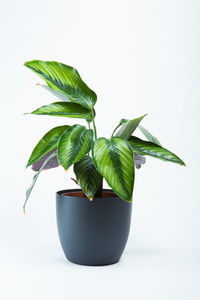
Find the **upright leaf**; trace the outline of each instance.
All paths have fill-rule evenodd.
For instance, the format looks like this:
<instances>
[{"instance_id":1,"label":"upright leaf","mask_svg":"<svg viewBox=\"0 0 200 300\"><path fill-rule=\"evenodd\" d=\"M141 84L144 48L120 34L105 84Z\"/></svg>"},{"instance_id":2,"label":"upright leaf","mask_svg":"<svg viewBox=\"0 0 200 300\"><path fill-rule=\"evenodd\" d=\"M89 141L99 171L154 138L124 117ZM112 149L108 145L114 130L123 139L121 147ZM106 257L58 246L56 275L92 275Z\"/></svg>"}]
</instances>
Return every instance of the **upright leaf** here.
<instances>
[{"instance_id":1,"label":"upright leaf","mask_svg":"<svg viewBox=\"0 0 200 300\"><path fill-rule=\"evenodd\" d=\"M93 160L89 155L84 155L78 162L74 164L74 172L76 176L78 184L79 184L83 191L86 196L91 200L92 200L95 194L102 185L102 177L95 168Z\"/></svg>"},{"instance_id":2,"label":"upright leaf","mask_svg":"<svg viewBox=\"0 0 200 300\"><path fill-rule=\"evenodd\" d=\"M57 153L56 152L52 153L50 156L49 155L43 163L41 167L38 172L34 175L33 180L31 185L26 192L26 198L25 202L23 206L24 214L25 212L25 208L29 197L36 182L41 172L45 167L48 162L53 158L57 156Z\"/></svg>"},{"instance_id":3,"label":"upright leaf","mask_svg":"<svg viewBox=\"0 0 200 300\"><path fill-rule=\"evenodd\" d=\"M134 136L131 136L128 141L132 147L133 151L134 151L142 155L149 155L151 156L162 160L171 162L176 163L181 165L185 165L185 163L177 156L173 153L166 149L154 143L142 140Z\"/></svg>"},{"instance_id":4,"label":"upright leaf","mask_svg":"<svg viewBox=\"0 0 200 300\"><path fill-rule=\"evenodd\" d=\"M126 119L122 119L120 122L121 124L119 125L123 124L119 131L117 132L116 136L121 137L127 139L129 138L138 126L142 120L147 114L144 115L138 118L126 121Z\"/></svg>"},{"instance_id":5,"label":"upright leaf","mask_svg":"<svg viewBox=\"0 0 200 300\"><path fill-rule=\"evenodd\" d=\"M157 138L151 134L148 130L143 127L144 126L139 125L138 127L143 134L149 141L154 143L160 146L161 146L161 145Z\"/></svg>"},{"instance_id":6,"label":"upright leaf","mask_svg":"<svg viewBox=\"0 0 200 300\"><path fill-rule=\"evenodd\" d=\"M76 103L88 108L92 108L95 104L97 99L95 92L90 89L83 81L80 76L77 70L72 67L68 66L64 64L53 61L33 60L34 61L25 62L25 66L32 70L45 80L49 87L54 90L62 93L67 96L68 101Z\"/></svg>"},{"instance_id":7,"label":"upright leaf","mask_svg":"<svg viewBox=\"0 0 200 300\"><path fill-rule=\"evenodd\" d=\"M132 199L132 195L134 179L134 165L133 152L128 142L122 138L116 137L112 137L111 139L101 138L94 141L92 149L92 154L94 161L96 167L100 174L104 177L108 184L118 196L125 200L130 202Z\"/></svg>"},{"instance_id":8,"label":"upright leaf","mask_svg":"<svg viewBox=\"0 0 200 300\"><path fill-rule=\"evenodd\" d=\"M37 84L38 85L42 87L51 93L56 97L62 101L67 102L69 102L68 96L62 92L58 91L53 89L47 85Z\"/></svg>"},{"instance_id":9,"label":"upright leaf","mask_svg":"<svg viewBox=\"0 0 200 300\"><path fill-rule=\"evenodd\" d=\"M38 161L46 154L56 147L58 143L60 137L66 130L67 129L71 127L67 125L63 125L65 126L59 126L52 129L46 133L38 143L32 152L32 153L29 159L26 167L32 165Z\"/></svg>"},{"instance_id":10,"label":"upright leaf","mask_svg":"<svg viewBox=\"0 0 200 300\"><path fill-rule=\"evenodd\" d=\"M92 120L93 116L92 111L80 105L75 103L63 102L57 102L46 105L45 105L39 108L32 112L30 113L33 114L40 115L57 116L75 118L80 118Z\"/></svg>"},{"instance_id":11,"label":"upright leaf","mask_svg":"<svg viewBox=\"0 0 200 300\"><path fill-rule=\"evenodd\" d=\"M86 154L90 151L92 142L93 140L93 130L89 129L88 128L87 130L85 126L78 125L74 125L67 129L61 137L58 144L58 159L60 163L64 168L66 170L73 164L78 161Z\"/></svg>"}]
</instances>

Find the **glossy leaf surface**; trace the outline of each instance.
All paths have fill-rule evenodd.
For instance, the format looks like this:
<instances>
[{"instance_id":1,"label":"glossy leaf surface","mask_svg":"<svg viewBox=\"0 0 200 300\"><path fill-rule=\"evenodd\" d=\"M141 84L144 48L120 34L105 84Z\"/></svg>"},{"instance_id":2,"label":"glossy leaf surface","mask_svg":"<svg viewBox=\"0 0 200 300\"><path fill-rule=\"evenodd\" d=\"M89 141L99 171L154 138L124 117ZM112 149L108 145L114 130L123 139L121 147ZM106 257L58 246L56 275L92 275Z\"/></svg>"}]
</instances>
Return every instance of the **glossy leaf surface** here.
<instances>
[{"instance_id":1,"label":"glossy leaf surface","mask_svg":"<svg viewBox=\"0 0 200 300\"><path fill-rule=\"evenodd\" d=\"M49 87L54 90L64 94L67 96L68 101L72 102L77 103L88 108L92 108L95 104L97 99L95 92L90 89L83 81L80 76L77 70L74 68L58 62L52 61L33 60L25 63L25 66L32 70L45 80Z\"/></svg>"},{"instance_id":2,"label":"glossy leaf surface","mask_svg":"<svg viewBox=\"0 0 200 300\"><path fill-rule=\"evenodd\" d=\"M128 142L122 138L116 137L112 137L111 139L101 138L94 141L92 149L92 154L94 161L96 167L100 174L104 177L108 184L118 196L124 200L128 201L132 201L132 195L134 179L134 165L133 152Z\"/></svg>"},{"instance_id":3,"label":"glossy leaf surface","mask_svg":"<svg viewBox=\"0 0 200 300\"><path fill-rule=\"evenodd\" d=\"M64 168L66 170L73 164L78 161L86 154L90 151L92 142L93 140L93 130L89 129L88 128L87 130L85 126L77 125L73 125L68 129L64 132L59 141L58 146L58 158L59 162Z\"/></svg>"},{"instance_id":4,"label":"glossy leaf surface","mask_svg":"<svg viewBox=\"0 0 200 300\"><path fill-rule=\"evenodd\" d=\"M48 91L56 97L62 101L67 102L69 102L69 100L66 94L64 94L64 93L53 89L47 85L37 84L38 85L42 87L46 90Z\"/></svg>"},{"instance_id":5,"label":"glossy leaf surface","mask_svg":"<svg viewBox=\"0 0 200 300\"><path fill-rule=\"evenodd\" d=\"M166 161L173 162L181 165L185 165L183 161L177 156L173 153L166 149L154 143L147 141L142 140L136 137L132 136L133 137L130 137L128 141L132 147L133 151L134 151L142 155L149 155L156 158Z\"/></svg>"},{"instance_id":6,"label":"glossy leaf surface","mask_svg":"<svg viewBox=\"0 0 200 300\"><path fill-rule=\"evenodd\" d=\"M84 155L78 162L74 164L74 172L76 176L78 184L79 184L83 191L86 196L91 200L92 200L95 194L102 185L102 177L96 169L94 165L93 159L88 155Z\"/></svg>"},{"instance_id":7,"label":"glossy leaf surface","mask_svg":"<svg viewBox=\"0 0 200 300\"><path fill-rule=\"evenodd\" d=\"M88 109L78 104L67 102L57 102L46 105L45 105L39 108L32 112L30 113L33 114L40 115L57 116L75 118L80 118L92 120L93 116L91 110Z\"/></svg>"},{"instance_id":8,"label":"glossy leaf surface","mask_svg":"<svg viewBox=\"0 0 200 300\"><path fill-rule=\"evenodd\" d=\"M154 143L160 146L161 146L161 145L157 138L151 134L148 130L143 127L144 126L139 125L138 127L143 134L148 140L149 141Z\"/></svg>"},{"instance_id":9,"label":"glossy leaf surface","mask_svg":"<svg viewBox=\"0 0 200 300\"><path fill-rule=\"evenodd\" d=\"M64 126L59 126L52 129L46 133L38 143L34 149L29 159L26 167L32 165L38 161L46 154L56 147L60 138L60 137L66 129L70 128L70 126L66 125Z\"/></svg>"},{"instance_id":10,"label":"glossy leaf surface","mask_svg":"<svg viewBox=\"0 0 200 300\"><path fill-rule=\"evenodd\" d=\"M119 131L117 132L116 136L121 137L127 139L129 138L138 126L142 120L146 115L146 114L138 118L126 121L126 119L122 119L120 122L120 124L123 124Z\"/></svg>"}]
</instances>

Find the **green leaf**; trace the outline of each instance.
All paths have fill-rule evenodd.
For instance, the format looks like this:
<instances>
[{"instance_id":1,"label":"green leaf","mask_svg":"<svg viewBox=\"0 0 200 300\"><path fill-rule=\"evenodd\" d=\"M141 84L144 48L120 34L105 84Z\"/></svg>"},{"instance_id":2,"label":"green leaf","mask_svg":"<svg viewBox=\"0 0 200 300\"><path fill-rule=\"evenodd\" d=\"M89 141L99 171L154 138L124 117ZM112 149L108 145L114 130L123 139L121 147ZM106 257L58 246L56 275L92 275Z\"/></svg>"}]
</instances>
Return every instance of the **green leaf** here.
<instances>
[{"instance_id":1,"label":"green leaf","mask_svg":"<svg viewBox=\"0 0 200 300\"><path fill-rule=\"evenodd\" d=\"M70 102L67 96L67 95L62 92L55 90L51 88L47 85L37 84L38 85L42 87L51 93L56 97L61 100L65 102Z\"/></svg>"},{"instance_id":2,"label":"green leaf","mask_svg":"<svg viewBox=\"0 0 200 300\"><path fill-rule=\"evenodd\" d=\"M24 214L25 212L25 208L29 197L37 180L41 172L45 167L48 162L53 158L57 156L57 153L55 152L53 153L49 156L46 159L42 165L39 171L34 175L33 180L31 185L26 192L26 198L25 202L23 206Z\"/></svg>"},{"instance_id":3,"label":"green leaf","mask_svg":"<svg viewBox=\"0 0 200 300\"><path fill-rule=\"evenodd\" d=\"M135 119L129 120L126 122L126 119L122 119L120 122L121 124L119 125L123 124L123 125L117 133L116 136L121 137L127 139L129 138L138 126L142 120L147 114L144 115L140 117Z\"/></svg>"},{"instance_id":4,"label":"green leaf","mask_svg":"<svg viewBox=\"0 0 200 300\"><path fill-rule=\"evenodd\" d=\"M71 127L67 125L63 126L59 126L52 129L46 133L38 143L34 149L29 159L26 167L28 167L32 165L38 161L46 154L51 151L51 150L57 146L60 137L63 133L63 132L69 128Z\"/></svg>"},{"instance_id":5,"label":"green leaf","mask_svg":"<svg viewBox=\"0 0 200 300\"><path fill-rule=\"evenodd\" d=\"M58 146L58 159L60 163L64 168L66 170L73 164L78 161L86 154L90 151L92 142L93 140L93 130L89 129L88 128L87 130L85 126L77 125L73 125L68 129L64 132L59 141Z\"/></svg>"},{"instance_id":6,"label":"green leaf","mask_svg":"<svg viewBox=\"0 0 200 300\"><path fill-rule=\"evenodd\" d=\"M176 163L181 165L185 165L185 163L177 156L173 153L166 149L154 143L142 140L134 136L131 136L128 141L132 147L133 151L134 151L142 155L148 155L162 160L171 162Z\"/></svg>"},{"instance_id":7,"label":"green leaf","mask_svg":"<svg viewBox=\"0 0 200 300\"><path fill-rule=\"evenodd\" d=\"M32 165L32 170L35 171L39 171L39 170L46 159L48 157L52 154L52 153L57 152L57 147L56 147L51 150L52 151L47 152L44 156ZM43 170L47 170L58 167L59 166L60 166L59 162L58 161L57 156L54 157L50 160L48 162L45 166Z\"/></svg>"},{"instance_id":8,"label":"green leaf","mask_svg":"<svg viewBox=\"0 0 200 300\"><path fill-rule=\"evenodd\" d=\"M118 196L122 199L130 202L132 200L132 196L134 179L134 165L133 152L129 143L125 140L121 138L117 137L112 137L111 139L101 138L94 141L92 149L92 154L94 161L96 167L100 174L104 177L108 184Z\"/></svg>"},{"instance_id":9,"label":"green leaf","mask_svg":"<svg viewBox=\"0 0 200 300\"><path fill-rule=\"evenodd\" d=\"M120 126L129 121L128 119L121 119L119 123Z\"/></svg>"},{"instance_id":10,"label":"green leaf","mask_svg":"<svg viewBox=\"0 0 200 300\"><path fill-rule=\"evenodd\" d=\"M143 127L144 126L139 125L138 127L143 134L149 141L154 143L160 146L161 146L161 145L157 138L151 134L148 130Z\"/></svg>"},{"instance_id":11,"label":"green leaf","mask_svg":"<svg viewBox=\"0 0 200 300\"><path fill-rule=\"evenodd\" d=\"M95 92L90 89L83 81L80 76L78 72L75 68L68 66L64 64L53 61L33 60L34 61L25 62L25 66L32 70L45 80L49 87L54 90L64 94L70 102L77 103L87 108L91 108L95 105L97 98Z\"/></svg>"},{"instance_id":12,"label":"green leaf","mask_svg":"<svg viewBox=\"0 0 200 300\"><path fill-rule=\"evenodd\" d=\"M78 162L74 164L74 172L76 176L77 180L85 195L91 200L92 200L95 194L102 185L102 177L95 168L93 160L89 155L84 155Z\"/></svg>"},{"instance_id":13,"label":"green leaf","mask_svg":"<svg viewBox=\"0 0 200 300\"><path fill-rule=\"evenodd\" d=\"M31 113L31 114L42 115L57 116L75 118L80 118L92 120L93 118L92 111L78 104L66 102L57 102L47 105L45 105L39 108L32 112Z\"/></svg>"}]
</instances>

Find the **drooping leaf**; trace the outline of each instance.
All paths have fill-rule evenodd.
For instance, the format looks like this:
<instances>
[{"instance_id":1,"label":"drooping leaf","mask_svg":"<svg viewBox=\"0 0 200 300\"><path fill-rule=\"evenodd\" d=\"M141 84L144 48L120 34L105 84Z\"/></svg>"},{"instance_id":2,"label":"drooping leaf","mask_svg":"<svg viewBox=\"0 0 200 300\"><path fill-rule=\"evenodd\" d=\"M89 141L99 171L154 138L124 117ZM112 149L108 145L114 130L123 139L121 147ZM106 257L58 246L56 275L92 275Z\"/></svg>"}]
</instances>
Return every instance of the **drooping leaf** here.
<instances>
[{"instance_id":1,"label":"drooping leaf","mask_svg":"<svg viewBox=\"0 0 200 300\"><path fill-rule=\"evenodd\" d=\"M88 155L84 155L78 162L74 164L74 172L76 176L78 184L79 184L83 191L86 196L91 200L92 200L95 194L102 185L102 177L96 169L94 165L93 159Z\"/></svg>"},{"instance_id":2,"label":"drooping leaf","mask_svg":"<svg viewBox=\"0 0 200 300\"><path fill-rule=\"evenodd\" d=\"M93 116L92 111L80 105L75 103L65 102L56 102L48 105L45 105L31 112L31 114L41 115L56 116L66 117L75 118L80 118L92 120Z\"/></svg>"},{"instance_id":3,"label":"drooping leaf","mask_svg":"<svg viewBox=\"0 0 200 300\"><path fill-rule=\"evenodd\" d=\"M124 200L128 201L132 201L132 195L134 179L134 165L133 152L129 143L125 140L121 138L117 137L113 137L109 139L104 138L100 138L94 141L92 149L92 154L94 161L96 167L100 174L104 177L108 184L118 196Z\"/></svg>"},{"instance_id":4,"label":"drooping leaf","mask_svg":"<svg viewBox=\"0 0 200 300\"><path fill-rule=\"evenodd\" d=\"M149 141L154 143L160 146L161 146L161 145L157 138L151 134L148 130L143 127L144 126L139 125L138 127L143 134L148 140Z\"/></svg>"},{"instance_id":5,"label":"drooping leaf","mask_svg":"<svg viewBox=\"0 0 200 300\"><path fill-rule=\"evenodd\" d=\"M154 143L147 141L142 140L134 136L131 136L128 141L132 147L133 151L138 153L142 155L149 155L156 158L166 161L173 162L181 165L185 165L185 163L177 156L173 153L166 149Z\"/></svg>"},{"instance_id":6,"label":"drooping leaf","mask_svg":"<svg viewBox=\"0 0 200 300\"><path fill-rule=\"evenodd\" d=\"M70 126L66 125L62 126L59 126L52 129L46 133L38 143L32 152L32 153L29 159L26 167L32 165L38 161L46 154L56 147L61 136Z\"/></svg>"},{"instance_id":7,"label":"drooping leaf","mask_svg":"<svg viewBox=\"0 0 200 300\"><path fill-rule=\"evenodd\" d=\"M146 162L146 158L143 156L135 152L134 153L134 157L135 167L138 169L140 169L142 164L144 164Z\"/></svg>"},{"instance_id":8,"label":"drooping leaf","mask_svg":"<svg viewBox=\"0 0 200 300\"><path fill-rule=\"evenodd\" d=\"M45 167L48 162L53 158L57 156L57 153L55 152L53 153L49 156L46 159L43 163L41 167L38 172L34 175L33 180L31 185L26 192L26 198L25 202L23 206L24 214L25 212L25 210L26 204L30 195L37 180L41 172Z\"/></svg>"},{"instance_id":9,"label":"drooping leaf","mask_svg":"<svg viewBox=\"0 0 200 300\"><path fill-rule=\"evenodd\" d=\"M129 138L138 126L142 120L147 114L144 115L140 117L135 119L129 120L126 122L125 123L126 119L122 119L120 122L122 123L119 125L123 124L122 126L115 136L121 137L127 139Z\"/></svg>"},{"instance_id":10,"label":"drooping leaf","mask_svg":"<svg viewBox=\"0 0 200 300\"><path fill-rule=\"evenodd\" d=\"M53 149L47 153L45 155L32 165L32 167L31 167L33 171L39 171L39 170L46 159L53 153L57 151L57 147ZM58 161L57 156L55 156L51 158L47 163L43 169L44 170L46 170L58 167L59 166L59 162Z\"/></svg>"},{"instance_id":11,"label":"drooping leaf","mask_svg":"<svg viewBox=\"0 0 200 300\"><path fill-rule=\"evenodd\" d=\"M80 76L78 72L75 68L68 66L64 64L52 61L34 60L33 61L25 62L25 66L32 70L45 80L49 87L58 92L65 94L70 102L78 103L83 106L88 108L92 108L95 104L97 99L95 92L90 89L83 81Z\"/></svg>"},{"instance_id":12,"label":"drooping leaf","mask_svg":"<svg viewBox=\"0 0 200 300\"><path fill-rule=\"evenodd\" d=\"M89 129L88 128L87 130L85 126L77 125L73 125L68 129L64 132L59 141L58 146L58 158L59 162L64 168L66 170L73 164L78 161L86 154L90 151L92 142L93 140L93 130Z\"/></svg>"}]
</instances>

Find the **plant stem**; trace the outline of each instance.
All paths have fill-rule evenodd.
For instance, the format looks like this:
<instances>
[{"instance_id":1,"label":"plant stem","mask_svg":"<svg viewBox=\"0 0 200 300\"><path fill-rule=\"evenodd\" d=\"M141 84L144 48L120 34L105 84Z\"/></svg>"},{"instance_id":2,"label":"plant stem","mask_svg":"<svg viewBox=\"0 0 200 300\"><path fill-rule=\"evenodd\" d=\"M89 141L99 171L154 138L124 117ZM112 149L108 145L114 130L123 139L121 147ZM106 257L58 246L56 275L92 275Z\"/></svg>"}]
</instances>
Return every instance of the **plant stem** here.
<instances>
[{"instance_id":1,"label":"plant stem","mask_svg":"<svg viewBox=\"0 0 200 300\"><path fill-rule=\"evenodd\" d=\"M92 110L93 120L92 118L94 132L95 138L96 140L97 138L97 133L95 121L95 116L93 111Z\"/></svg>"},{"instance_id":2,"label":"plant stem","mask_svg":"<svg viewBox=\"0 0 200 300\"><path fill-rule=\"evenodd\" d=\"M87 121L88 127L90 129L91 129L90 124L91 123Z\"/></svg>"},{"instance_id":3,"label":"plant stem","mask_svg":"<svg viewBox=\"0 0 200 300\"><path fill-rule=\"evenodd\" d=\"M116 131L121 125L120 123L114 130L111 137L113 137L113 136Z\"/></svg>"},{"instance_id":4,"label":"plant stem","mask_svg":"<svg viewBox=\"0 0 200 300\"><path fill-rule=\"evenodd\" d=\"M98 198L96 197L101 198L102 198L103 188L103 179L102 177L102 181L101 185L94 196L94 198Z\"/></svg>"},{"instance_id":5,"label":"plant stem","mask_svg":"<svg viewBox=\"0 0 200 300\"><path fill-rule=\"evenodd\" d=\"M94 131L95 139L97 139L97 134L96 127L94 119L93 119L92 123L93 121L93 125Z\"/></svg>"}]
</instances>

